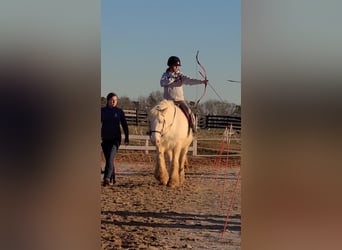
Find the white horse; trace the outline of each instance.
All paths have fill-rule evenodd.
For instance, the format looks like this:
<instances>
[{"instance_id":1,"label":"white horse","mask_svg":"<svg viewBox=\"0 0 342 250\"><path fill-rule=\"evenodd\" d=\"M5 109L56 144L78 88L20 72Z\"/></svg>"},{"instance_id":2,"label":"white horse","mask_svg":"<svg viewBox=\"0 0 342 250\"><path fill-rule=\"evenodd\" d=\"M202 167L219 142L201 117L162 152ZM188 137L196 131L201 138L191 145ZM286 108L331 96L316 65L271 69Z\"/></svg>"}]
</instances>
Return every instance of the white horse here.
<instances>
[{"instance_id":1,"label":"white horse","mask_svg":"<svg viewBox=\"0 0 342 250\"><path fill-rule=\"evenodd\" d=\"M170 186L171 187L176 187L182 185L184 182L185 176L184 167L187 157L188 149L193 139L192 130L189 128L188 121L185 115L178 106L175 105L173 101L163 100L149 111L149 117L151 141L156 146L156 163L154 176L161 184ZM165 157L165 153L167 154L170 164L169 168L166 167Z\"/></svg>"}]
</instances>

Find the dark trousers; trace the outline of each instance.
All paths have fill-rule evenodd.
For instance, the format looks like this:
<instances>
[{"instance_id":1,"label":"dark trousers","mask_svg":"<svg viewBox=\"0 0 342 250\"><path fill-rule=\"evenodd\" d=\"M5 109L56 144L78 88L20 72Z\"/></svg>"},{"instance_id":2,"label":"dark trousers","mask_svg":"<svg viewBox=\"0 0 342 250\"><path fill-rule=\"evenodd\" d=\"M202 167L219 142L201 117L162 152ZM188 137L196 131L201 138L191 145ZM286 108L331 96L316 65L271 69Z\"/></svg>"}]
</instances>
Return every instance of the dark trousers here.
<instances>
[{"instance_id":1,"label":"dark trousers","mask_svg":"<svg viewBox=\"0 0 342 250\"><path fill-rule=\"evenodd\" d=\"M114 160L117 153L118 147L117 143L114 141L102 141L101 145L102 149L105 159L105 166L104 175L103 179L113 179L115 182L115 169Z\"/></svg>"},{"instance_id":2,"label":"dark trousers","mask_svg":"<svg viewBox=\"0 0 342 250\"><path fill-rule=\"evenodd\" d=\"M188 105L186 101L185 100L183 101L174 101L176 105L177 105L184 111L186 115L190 126L192 128L193 132L196 132L196 123L195 116L191 109Z\"/></svg>"},{"instance_id":3,"label":"dark trousers","mask_svg":"<svg viewBox=\"0 0 342 250\"><path fill-rule=\"evenodd\" d=\"M188 119L192 118L191 117L191 114L192 112L190 108L186 102L187 101L175 101L175 104L179 105L179 106L186 114Z\"/></svg>"}]
</instances>

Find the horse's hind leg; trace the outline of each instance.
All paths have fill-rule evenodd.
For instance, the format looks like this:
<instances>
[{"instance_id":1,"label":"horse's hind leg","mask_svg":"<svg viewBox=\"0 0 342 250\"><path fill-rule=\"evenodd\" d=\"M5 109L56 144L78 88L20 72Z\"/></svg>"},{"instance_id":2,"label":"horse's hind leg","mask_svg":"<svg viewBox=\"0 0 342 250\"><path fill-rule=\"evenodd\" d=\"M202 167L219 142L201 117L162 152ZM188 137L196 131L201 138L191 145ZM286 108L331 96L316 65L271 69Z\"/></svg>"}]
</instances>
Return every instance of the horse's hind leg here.
<instances>
[{"instance_id":1,"label":"horse's hind leg","mask_svg":"<svg viewBox=\"0 0 342 250\"><path fill-rule=\"evenodd\" d=\"M155 169L154 175L157 180L163 185L167 185L169 179L169 175L167 170L165 162L164 151L159 151L157 154L156 164Z\"/></svg>"}]
</instances>

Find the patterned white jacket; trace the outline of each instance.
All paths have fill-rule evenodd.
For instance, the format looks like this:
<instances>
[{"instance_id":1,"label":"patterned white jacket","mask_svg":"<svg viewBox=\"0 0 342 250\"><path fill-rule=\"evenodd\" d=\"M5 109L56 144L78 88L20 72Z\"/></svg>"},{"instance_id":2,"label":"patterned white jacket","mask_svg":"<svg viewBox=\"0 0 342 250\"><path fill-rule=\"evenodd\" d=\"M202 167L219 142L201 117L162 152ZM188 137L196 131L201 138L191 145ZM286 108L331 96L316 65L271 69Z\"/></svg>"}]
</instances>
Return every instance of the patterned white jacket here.
<instances>
[{"instance_id":1,"label":"patterned white jacket","mask_svg":"<svg viewBox=\"0 0 342 250\"><path fill-rule=\"evenodd\" d=\"M192 85L203 84L202 80L194 79L187 76L181 73L180 71L176 72L171 72L167 70L162 76L160 82L161 87L164 87L164 95L163 97L168 100L180 101L184 101L183 85Z\"/></svg>"}]
</instances>

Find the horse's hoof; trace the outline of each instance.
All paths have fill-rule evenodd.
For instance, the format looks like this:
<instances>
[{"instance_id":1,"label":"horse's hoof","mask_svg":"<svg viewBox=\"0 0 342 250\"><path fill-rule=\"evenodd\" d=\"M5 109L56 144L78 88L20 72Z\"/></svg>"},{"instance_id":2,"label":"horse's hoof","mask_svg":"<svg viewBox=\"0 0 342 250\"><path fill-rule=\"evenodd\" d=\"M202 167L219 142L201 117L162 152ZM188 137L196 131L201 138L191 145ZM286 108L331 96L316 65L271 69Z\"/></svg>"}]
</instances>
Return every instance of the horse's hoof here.
<instances>
[{"instance_id":1,"label":"horse's hoof","mask_svg":"<svg viewBox=\"0 0 342 250\"><path fill-rule=\"evenodd\" d=\"M161 184L159 185L163 185L166 186L168 182L168 178L166 177L163 178L163 177L159 175L157 176L155 175L156 180Z\"/></svg>"},{"instance_id":2,"label":"horse's hoof","mask_svg":"<svg viewBox=\"0 0 342 250\"><path fill-rule=\"evenodd\" d=\"M168 182L168 179L159 179L160 184L166 186Z\"/></svg>"},{"instance_id":3,"label":"horse's hoof","mask_svg":"<svg viewBox=\"0 0 342 250\"><path fill-rule=\"evenodd\" d=\"M179 183L178 182L170 181L169 181L167 185L172 188L174 188L179 187Z\"/></svg>"},{"instance_id":4,"label":"horse's hoof","mask_svg":"<svg viewBox=\"0 0 342 250\"><path fill-rule=\"evenodd\" d=\"M177 186L176 185L168 184L168 187L172 188L176 188Z\"/></svg>"}]
</instances>

